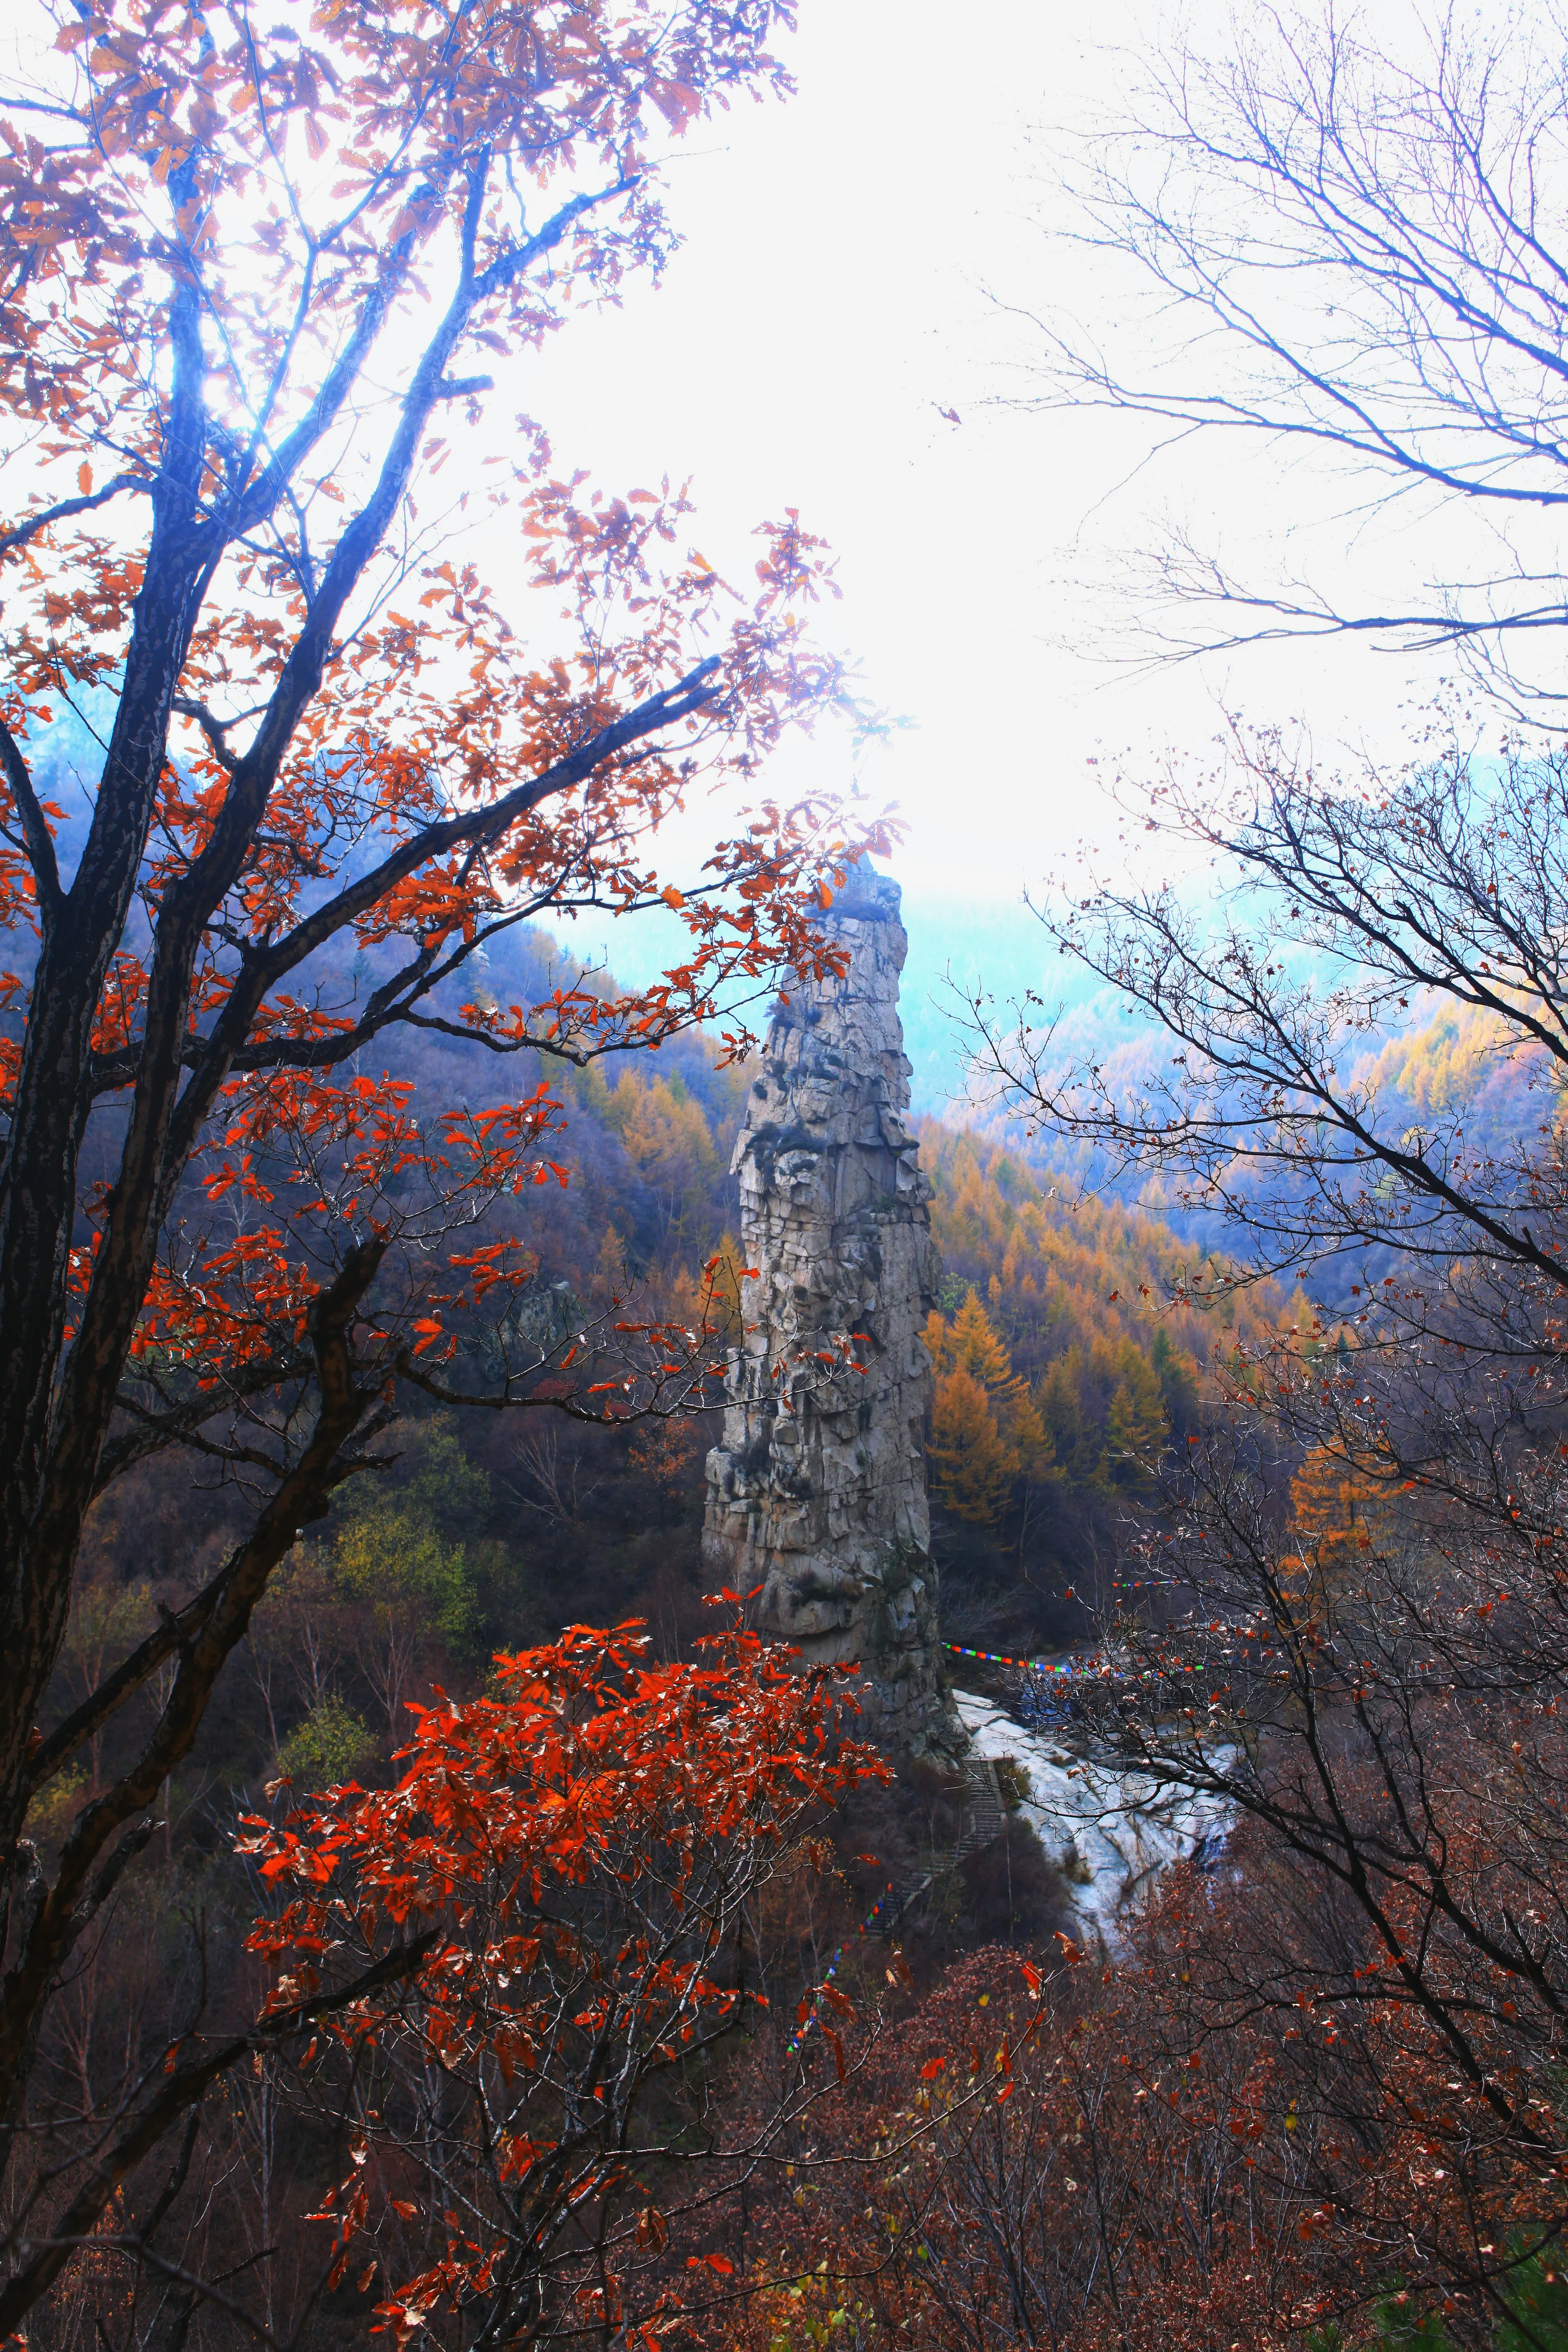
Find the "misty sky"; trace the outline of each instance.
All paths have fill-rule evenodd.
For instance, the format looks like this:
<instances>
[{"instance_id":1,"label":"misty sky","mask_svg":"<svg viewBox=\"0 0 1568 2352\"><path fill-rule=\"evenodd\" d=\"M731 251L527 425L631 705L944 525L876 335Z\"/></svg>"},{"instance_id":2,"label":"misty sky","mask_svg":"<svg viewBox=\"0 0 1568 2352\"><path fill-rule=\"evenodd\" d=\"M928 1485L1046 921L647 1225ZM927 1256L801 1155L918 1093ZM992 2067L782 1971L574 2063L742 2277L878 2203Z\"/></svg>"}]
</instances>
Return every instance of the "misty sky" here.
<instances>
[{"instance_id":1,"label":"misty sky","mask_svg":"<svg viewBox=\"0 0 1568 2352\"><path fill-rule=\"evenodd\" d=\"M801 94L789 107L743 108L717 132L699 131L671 169L671 209L687 239L662 288L574 326L518 373L517 395L551 430L559 464L586 463L607 488L692 476L700 511L694 538L721 567L744 572L750 523L791 503L840 551L844 602L825 624L860 656L871 693L913 723L866 764L863 789L899 801L910 830L897 864L911 912L969 950L994 926L996 980L1017 981L1019 893L1082 833L1101 826L1089 757L1131 748L1139 761L1215 739L1222 704L1308 726L1319 749L1400 743L1403 705L1433 690L1438 670L1415 657L1293 646L1152 674L1105 656L1137 651L1136 611L1115 588L1126 559L1173 518L1263 572L1310 562L1316 576L1349 581L1428 560L1421 516L1365 515L1363 492L1286 462L1286 452L1194 441L1159 455L1138 422L1021 413L1037 335L1024 311L1058 303L1114 343L1158 331L1128 278L1066 239L1079 217L1050 178L1064 136L1113 103L1163 12L1104 5L1086 38L1081 14L1034 0L997 0L971 18L926 0L806 0L792 58ZM772 780L847 782L847 750L826 737ZM642 924L612 943L626 973L659 951Z\"/></svg>"}]
</instances>

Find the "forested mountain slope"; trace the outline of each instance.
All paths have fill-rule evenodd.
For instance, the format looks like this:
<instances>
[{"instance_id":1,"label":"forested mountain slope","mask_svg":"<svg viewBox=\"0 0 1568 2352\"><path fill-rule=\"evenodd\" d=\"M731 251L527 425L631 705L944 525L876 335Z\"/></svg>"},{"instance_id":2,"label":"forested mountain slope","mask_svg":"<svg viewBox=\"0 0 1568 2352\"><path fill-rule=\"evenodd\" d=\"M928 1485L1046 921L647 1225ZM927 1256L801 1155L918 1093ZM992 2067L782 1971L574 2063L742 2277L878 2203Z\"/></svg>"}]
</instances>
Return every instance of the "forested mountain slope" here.
<instances>
[{"instance_id":1,"label":"forested mountain slope","mask_svg":"<svg viewBox=\"0 0 1568 2352\"><path fill-rule=\"evenodd\" d=\"M927 1335L939 1368L931 1439L937 1546L949 1590L952 1638L1007 1645L1073 1637L1082 1621L1059 1595L1112 1577L1124 1510L1149 1493L1148 1463L1196 1417L1209 1350L1257 1328L1268 1304L1247 1294L1208 1309L1164 1303L1203 1264L1154 1221L1107 1202L1070 1201L1007 1150L928 1120L920 1132L945 1272L941 1310ZM258 1619L251 1686L236 1694L198 1778L263 1775L291 1740L331 1753L389 1739L403 1705L434 1675L460 1686L482 1675L493 1647L551 1636L564 1623L647 1614L663 1651L679 1650L700 1620L702 1458L716 1432L713 1417L623 1432L583 1428L551 1415L473 1412L403 1424L387 1476L370 1493L353 1481ZM506 1066L504 1085L521 1095L542 1079L560 1106L552 1173L521 1199L535 1286L594 1306L629 1294L641 1312L695 1317L705 1262L736 1255L737 1198L729 1168L748 1079L706 1034L580 1068L547 1055ZM60 1706L93 1661L129 1646L158 1602L177 1602L222 1553L228 1520L223 1488L192 1498L183 1474L149 1472L92 1522ZM484 982L501 1008L585 985L613 992L610 973L586 973L545 934L520 927L490 959ZM477 1052L432 1028L401 1041L395 1075L413 1087L410 1104L489 1098L498 1076ZM194 1197L193 1220L245 1213Z\"/></svg>"}]
</instances>

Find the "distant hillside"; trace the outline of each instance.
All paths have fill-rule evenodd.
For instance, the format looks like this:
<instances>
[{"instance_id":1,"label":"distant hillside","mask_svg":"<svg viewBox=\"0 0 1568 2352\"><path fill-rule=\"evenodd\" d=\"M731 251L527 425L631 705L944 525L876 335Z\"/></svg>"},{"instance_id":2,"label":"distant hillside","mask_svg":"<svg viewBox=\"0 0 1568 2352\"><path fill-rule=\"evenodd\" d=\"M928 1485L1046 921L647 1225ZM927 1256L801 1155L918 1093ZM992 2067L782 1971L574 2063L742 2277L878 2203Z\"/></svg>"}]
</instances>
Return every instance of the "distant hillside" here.
<instances>
[{"instance_id":1,"label":"distant hillside","mask_svg":"<svg viewBox=\"0 0 1568 2352\"><path fill-rule=\"evenodd\" d=\"M1150 1217L1115 1202L1078 1199L1077 1186L1053 1184L998 1144L928 1121L920 1126L922 1159L935 1188L931 1224L945 1264L942 1307L925 1334L937 1367L930 1444L931 1486L945 1613L959 1641L997 1648L1077 1638L1084 1620L1061 1596L1069 1584L1082 1599L1110 1599L1130 1520L1154 1497L1156 1465L1196 1429L1208 1407L1214 1360L1281 1319L1286 1303L1274 1286L1228 1295L1212 1309L1172 1302L1172 1293L1206 1268L1203 1253Z\"/></svg>"},{"instance_id":2,"label":"distant hillside","mask_svg":"<svg viewBox=\"0 0 1568 2352\"><path fill-rule=\"evenodd\" d=\"M1342 1040L1339 1073L1345 1086L1369 1090L1382 1132L1396 1139L1411 1129L1453 1133L1457 1147L1504 1165L1563 1118L1563 1093L1555 1066L1545 1050L1510 1032L1496 1015L1431 995L1416 996L1402 1025L1348 1030ZM1185 1204L1180 1171L1113 1170L1093 1148L1047 1132L1029 1137L1021 1116L979 1056L954 1097L946 1122L1005 1150L1048 1188L1053 1181L1134 1208L1156 1219L1188 1247L1236 1250L1239 1239L1222 1215ZM1135 1024L1119 991L1102 989L1064 1007L1041 1061L1047 1082L1062 1084L1075 1069L1092 1061L1108 1093L1127 1102L1163 1073L1168 1049L1163 1032ZM1354 1269L1321 1276L1325 1302L1344 1308L1357 1261ZM1326 970L1315 976L1325 997L1331 980Z\"/></svg>"},{"instance_id":3,"label":"distant hillside","mask_svg":"<svg viewBox=\"0 0 1568 2352\"><path fill-rule=\"evenodd\" d=\"M1383 1097L1401 1104L1414 1121L1440 1122L1462 1116L1471 1146L1489 1153L1500 1153L1562 1117L1563 1103L1556 1068L1543 1047L1519 1040L1493 1014L1435 999L1417 1000L1410 1025L1358 1061L1353 1075Z\"/></svg>"},{"instance_id":4,"label":"distant hillside","mask_svg":"<svg viewBox=\"0 0 1568 2352\"><path fill-rule=\"evenodd\" d=\"M1276 1318L1280 1302L1271 1295L1241 1293L1212 1309L1167 1303L1176 1283L1204 1268L1206 1255L1158 1220L1116 1202L1079 1197L1077 1188L1056 1184L1016 1152L991 1139L926 1120L919 1123L922 1161L935 1187L933 1231L942 1254L948 1293L972 1286L980 1291L1020 1370L1035 1381L1073 1349L1129 1341L1147 1351L1162 1330L1169 1346L1202 1362L1217 1344L1254 1335Z\"/></svg>"}]
</instances>

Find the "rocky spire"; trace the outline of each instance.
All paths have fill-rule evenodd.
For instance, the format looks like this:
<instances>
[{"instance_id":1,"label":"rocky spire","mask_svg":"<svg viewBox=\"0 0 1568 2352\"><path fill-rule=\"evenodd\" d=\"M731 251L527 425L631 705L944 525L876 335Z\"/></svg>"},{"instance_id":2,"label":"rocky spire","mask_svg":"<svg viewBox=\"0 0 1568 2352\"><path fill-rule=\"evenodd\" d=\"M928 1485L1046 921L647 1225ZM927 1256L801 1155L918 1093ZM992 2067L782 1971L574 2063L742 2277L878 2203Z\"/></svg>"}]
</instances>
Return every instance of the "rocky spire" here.
<instances>
[{"instance_id":1,"label":"rocky spire","mask_svg":"<svg viewBox=\"0 0 1568 2352\"><path fill-rule=\"evenodd\" d=\"M760 1585L759 1622L798 1646L806 1664L859 1660L866 1669L867 1727L906 1748L962 1748L964 1737L941 1690L922 1435L931 1364L920 1333L940 1283L940 1262L930 1232L930 1192L906 1118L910 1092L897 1000L907 947L898 885L860 862L834 902L824 928L850 952L844 978L799 982L773 1016L736 1147L744 1260L757 1272L743 1286L744 1346L731 1377L721 1444L709 1454L704 1552L710 1572L743 1592ZM828 1372L811 1354L832 1335L861 1334L854 1353L865 1370Z\"/></svg>"}]
</instances>

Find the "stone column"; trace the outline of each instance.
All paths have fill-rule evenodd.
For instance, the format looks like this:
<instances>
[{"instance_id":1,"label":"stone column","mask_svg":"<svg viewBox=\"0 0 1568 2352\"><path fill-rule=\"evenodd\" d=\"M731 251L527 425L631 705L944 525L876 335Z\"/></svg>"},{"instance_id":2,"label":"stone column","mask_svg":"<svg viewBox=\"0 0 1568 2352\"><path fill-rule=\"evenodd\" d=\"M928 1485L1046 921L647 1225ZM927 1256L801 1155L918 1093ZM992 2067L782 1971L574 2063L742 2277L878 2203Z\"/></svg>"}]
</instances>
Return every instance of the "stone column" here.
<instances>
[{"instance_id":1,"label":"stone column","mask_svg":"<svg viewBox=\"0 0 1568 2352\"><path fill-rule=\"evenodd\" d=\"M735 1150L744 1261L757 1272L742 1289L743 1348L731 1372L721 1444L709 1454L704 1558L715 1578L746 1593L762 1585L756 1622L798 1647L805 1664L861 1661L867 1729L908 1750L962 1749L964 1735L942 1691L922 1444L931 1362L920 1334L940 1284L940 1261L930 1233L929 1190L907 1122L910 1073L898 1012L899 977L908 950L898 886L863 863L853 868L824 926L850 953L844 978L798 982L774 1013ZM859 1373L812 1361L812 1350L837 1334L855 1334Z\"/></svg>"}]
</instances>

